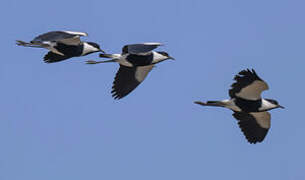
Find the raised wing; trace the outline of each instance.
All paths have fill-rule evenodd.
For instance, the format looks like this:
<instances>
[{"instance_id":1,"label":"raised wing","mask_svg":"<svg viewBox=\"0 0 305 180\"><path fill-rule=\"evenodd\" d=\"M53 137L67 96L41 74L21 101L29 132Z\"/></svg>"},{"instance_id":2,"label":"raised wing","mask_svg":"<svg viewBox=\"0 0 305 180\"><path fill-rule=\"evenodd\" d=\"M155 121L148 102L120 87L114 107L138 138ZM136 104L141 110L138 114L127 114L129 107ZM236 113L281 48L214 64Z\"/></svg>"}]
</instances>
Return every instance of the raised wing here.
<instances>
[{"instance_id":1,"label":"raised wing","mask_svg":"<svg viewBox=\"0 0 305 180\"><path fill-rule=\"evenodd\" d=\"M240 112L234 112L233 116L238 120L239 127L240 127L245 136L249 143L253 143L262 142L267 134L270 127L271 121L270 122L271 117L270 113L265 111L263 112L254 112L250 113Z\"/></svg>"},{"instance_id":2,"label":"raised wing","mask_svg":"<svg viewBox=\"0 0 305 180\"><path fill-rule=\"evenodd\" d=\"M235 76L234 80L236 80L236 82L231 85L231 89L229 90L229 94L231 98L237 98L235 97L242 98L248 100L257 100L261 99L261 95L262 91L266 90L270 89L269 88L266 82L261 79L256 73L254 69L253 68L251 72L249 69L239 72L239 74Z\"/></svg>"},{"instance_id":3,"label":"raised wing","mask_svg":"<svg viewBox=\"0 0 305 180\"><path fill-rule=\"evenodd\" d=\"M146 77L150 71L151 71L154 66L153 65L145 66L131 67L127 67L120 65L120 67L116 75L115 79L113 83L112 92L111 90L112 96L116 99L120 99L124 97L134 90Z\"/></svg>"},{"instance_id":4,"label":"raised wing","mask_svg":"<svg viewBox=\"0 0 305 180\"><path fill-rule=\"evenodd\" d=\"M31 41L31 43L36 44L47 42L59 42L63 43L67 45L78 45L81 43L80 38L82 36L87 36L87 33L80 32L66 31L52 31L38 36Z\"/></svg>"},{"instance_id":5,"label":"raised wing","mask_svg":"<svg viewBox=\"0 0 305 180\"><path fill-rule=\"evenodd\" d=\"M157 47L163 45L160 43L144 43L142 44L135 44L125 45L122 49L122 54L130 53L131 54L146 53L151 51L157 48Z\"/></svg>"}]
</instances>

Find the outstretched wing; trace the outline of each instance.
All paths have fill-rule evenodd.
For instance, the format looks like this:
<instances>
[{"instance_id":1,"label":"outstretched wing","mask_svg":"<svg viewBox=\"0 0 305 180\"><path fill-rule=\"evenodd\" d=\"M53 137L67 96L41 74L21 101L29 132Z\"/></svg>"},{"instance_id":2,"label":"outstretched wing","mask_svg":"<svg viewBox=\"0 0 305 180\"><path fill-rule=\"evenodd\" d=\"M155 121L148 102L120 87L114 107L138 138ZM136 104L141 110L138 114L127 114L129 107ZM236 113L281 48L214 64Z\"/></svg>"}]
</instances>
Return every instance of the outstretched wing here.
<instances>
[{"instance_id":1,"label":"outstretched wing","mask_svg":"<svg viewBox=\"0 0 305 180\"><path fill-rule=\"evenodd\" d=\"M261 95L262 91L267 90L269 89L267 83L260 78L256 73L254 69L253 68L251 72L249 69L239 72L239 74L235 76L234 80L236 80L236 82L231 85L231 89L229 90L229 94L231 98L242 98L248 100L257 100L261 99Z\"/></svg>"},{"instance_id":2,"label":"outstretched wing","mask_svg":"<svg viewBox=\"0 0 305 180\"><path fill-rule=\"evenodd\" d=\"M120 99L124 97L134 90L146 77L150 71L151 71L154 66L153 65L145 66L131 67L127 67L120 65L120 67L116 75L115 79L113 83L112 92L111 90L112 96L116 99Z\"/></svg>"},{"instance_id":3,"label":"outstretched wing","mask_svg":"<svg viewBox=\"0 0 305 180\"><path fill-rule=\"evenodd\" d=\"M89 34L82 32L64 31L50 31L52 32L45 33L41 35L38 36L31 41L31 43L36 44L47 42L59 42L63 43L67 45L79 45L81 42L80 37L82 36L86 36Z\"/></svg>"},{"instance_id":4,"label":"outstretched wing","mask_svg":"<svg viewBox=\"0 0 305 180\"><path fill-rule=\"evenodd\" d=\"M233 116L238 120L239 127L240 127L245 136L249 143L253 143L262 142L267 134L270 127L271 121L270 122L271 117L270 113L265 111L266 112L254 112L250 113L240 112L234 112Z\"/></svg>"},{"instance_id":5,"label":"outstretched wing","mask_svg":"<svg viewBox=\"0 0 305 180\"><path fill-rule=\"evenodd\" d=\"M144 43L142 44L135 44L125 45L122 49L122 54L130 53L131 54L146 53L151 51L157 48L157 47L163 45L160 43Z\"/></svg>"}]
</instances>

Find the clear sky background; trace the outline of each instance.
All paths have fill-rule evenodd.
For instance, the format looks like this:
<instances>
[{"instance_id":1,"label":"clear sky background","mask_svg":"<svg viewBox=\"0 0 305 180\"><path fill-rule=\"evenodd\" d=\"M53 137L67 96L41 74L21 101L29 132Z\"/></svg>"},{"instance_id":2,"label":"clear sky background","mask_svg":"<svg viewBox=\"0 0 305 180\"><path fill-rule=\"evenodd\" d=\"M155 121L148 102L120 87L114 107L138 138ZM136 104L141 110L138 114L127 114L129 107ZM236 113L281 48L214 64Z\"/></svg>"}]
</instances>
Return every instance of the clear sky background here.
<instances>
[{"instance_id":1,"label":"clear sky background","mask_svg":"<svg viewBox=\"0 0 305 180\"><path fill-rule=\"evenodd\" d=\"M152 1L136 0L120 1L116 0L106 1L97 0L75 1L54 0L50 1L18 0L3 0L0 8L1 22L0 109L0 180L171 180L192 180L213 179L252 180L262 179L293 180L305 179L304 107L305 47L305 2L301 0L279 0L257 1L233 0L182 0L172 1L156 0ZM177 60L160 63L137 89L120 101L113 100L110 93L113 80L118 68L118 64L85 65L86 60L100 60L97 53L85 57L75 58L59 63L45 64L42 60L47 50L19 47L14 44L17 39L28 41L40 34L54 30L62 30L85 31L90 35L82 40L98 42L107 53L120 53L123 45L132 43L149 42L161 42L166 45L157 49L169 52ZM270 86L270 90L263 93L264 97L277 99L286 109L272 110L272 126L263 143L254 145L248 143L228 109L206 108L193 104L194 100L216 100L228 98L228 90L233 81L234 75L245 68L254 68L257 72Z\"/></svg>"}]
</instances>

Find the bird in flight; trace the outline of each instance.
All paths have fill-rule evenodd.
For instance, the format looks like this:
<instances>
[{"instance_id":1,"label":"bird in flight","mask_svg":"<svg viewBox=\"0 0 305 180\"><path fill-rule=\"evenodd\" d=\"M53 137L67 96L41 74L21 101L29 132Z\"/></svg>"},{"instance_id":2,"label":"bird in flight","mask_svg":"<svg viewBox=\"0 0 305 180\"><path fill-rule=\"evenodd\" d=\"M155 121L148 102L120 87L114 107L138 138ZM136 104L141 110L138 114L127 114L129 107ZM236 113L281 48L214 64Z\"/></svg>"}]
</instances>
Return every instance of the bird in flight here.
<instances>
[{"instance_id":1,"label":"bird in flight","mask_svg":"<svg viewBox=\"0 0 305 180\"><path fill-rule=\"evenodd\" d=\"M47 63L52 63L62 61L74 57L84 56L96 52L104 52L97 43L91 42L84 42L80 40L80 36L88 36L88 34L83 32L63 31L52 31L40 35L36 37L28 43L23 41L17 40L17 45L21 46L30 47L41 48L45 48L50 51L44 56L44 61Z\"/></svg>"},{"instance_id":2,"label":"bird in flight","mask_svg":"<svg viewBox=\"0 0 305 180\"><path fill-rule=\"evenodd\" d=\"M141 44L135 44L125 45L122 49L122 54L100 54L100 57L107 58L111 58L110 60L102 61L92 61L94 60L87 61L87 64L94 64L110 62L115 62L119 63L120 67L118 71L114 80L111 93L114 99L120 99L126 96L131 92L145 79L149 72L153 69L154 65L160 62L170 59L175 60L169 54L163 51L152 51L161 45L161 43L143 43Z\"/></svg>"},{"instance_id":3,"label":"bird in flight","mask_svg":"<svg viewBox=\"0 0 305 180\"><path fill-rule=\"evenodd\" d=\"M276 100L270 99L265 99L261 97L261 93L265 90L268 90L269 88L266 82L259 77L256 73L254 69L250 70L248 69L240 72L236 75L234 79L236 82L231 85L231 89L229 91L229 96L232 98L228 100L216 101L206 101L208 102L195 101L194 103L204 106L209 106L224 107L230 109L234 112L233 117L237 119L239 126L244 134L249 143L255 143L263 141L270 127L271 114L268 111L272 109L279 108L284 108Z\"/></svg>"}]
</instances>

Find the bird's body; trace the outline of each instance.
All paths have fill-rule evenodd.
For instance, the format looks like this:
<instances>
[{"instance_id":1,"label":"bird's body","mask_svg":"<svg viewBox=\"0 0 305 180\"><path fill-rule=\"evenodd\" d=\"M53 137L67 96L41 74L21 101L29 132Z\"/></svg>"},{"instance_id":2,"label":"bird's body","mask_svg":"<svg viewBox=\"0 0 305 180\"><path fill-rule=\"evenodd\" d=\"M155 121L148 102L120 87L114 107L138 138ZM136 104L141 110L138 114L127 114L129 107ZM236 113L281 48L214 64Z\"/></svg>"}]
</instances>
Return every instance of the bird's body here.
<instances>
[{"instance_id":1,"label":"bird's body","mask_svg":"<svg viewBox=\"0 0 305 180\"><path fill-rule=\"evenodd\" d=\"M158 63L167 59L167 56L165 56L155 51L151 51L147 53L137 54L125 53L127 54L101 54L100 57L112 58L112 62L114 61L119 63L119 64L124 66L129 67L146 66L151 65ZM107 61L100 61L101 63L104 62L109 62ZM89 63L91 62L92 64L92 61L89 61ZM98 63L100 62L96 62L94 63Z\"/></svg>"},{"instance_id":2,"label":"bird's body","mask_svg":"<svg viewBox=\"0 0 305 180\"><path fill-rule=\"evenodd\" d=\"M66 31L52 31L38 36L28 43L23 41L17 41L17 45L28 47L44 48L50 51L45 55L44 60L46 63L50 63L57 62L68 59L72 57L76 57L83 56L96 52L104 52L100 48L98 44L91 42L84 42L80 40L80 36L87 36L87 33L80 32Z\"/></svg>"},{"instance_id":3,"label":"bird's body","mask_svg":"<svg viewBox=\"0 0 305 180\"><path fill-rule=\"evenodd\" d=\"M258 76L254 70L242 70L235 78L236 82L232 86L229 92L231 99L219 101L207 101L206 103L198 101L194 103L205 106L209 106L224 107L230 109L234 112L233 115L238 121L239 125L247 139L251 143L261 142L265 137L270 127L270 123L271 115L268 111L272 109L279 108L284 108L278 104L277 101L270 99L265 99L261 98L262 91L267 90L269 85L265 82Z\"/></svg>"},{"instance_id":4,"label":"bird's body","mask_svg":"<svg viewBox=\"0 0 305 180\"><path fill-rule=\"evenodd\" d=\"M88 64L93 64L109 62L116 62L120 64L120 68L116 75L112 90L112 94L115 99L120 99L126 96L138 86L145 78L152 69L154 65L165 60L170 59L174 59L164 52L151 51L161 45L160 43L144 43L142 44L135 44L125 45L122 49L122 54L100 54L100 57L111 58L110 60L104 61L87 61Z\"/></svg>"},{"instance_id":5,"label":"bird's body","mask_svg":"<svg viewBox=\"0 0 305 180\"><path fill-rule=\"evenodd\" d=\"M243 112L260 112L267 111L272 109L277 108L277 106L273 104L267 99L251 100L247 100L240 98L235 98L226 100L218 101L208 101L207 103L211 105L211 104L215 103L219 105L219 106L222 105L222 107L225 107L232 110L232 111Z\"/></svg>"}]
</instances>

